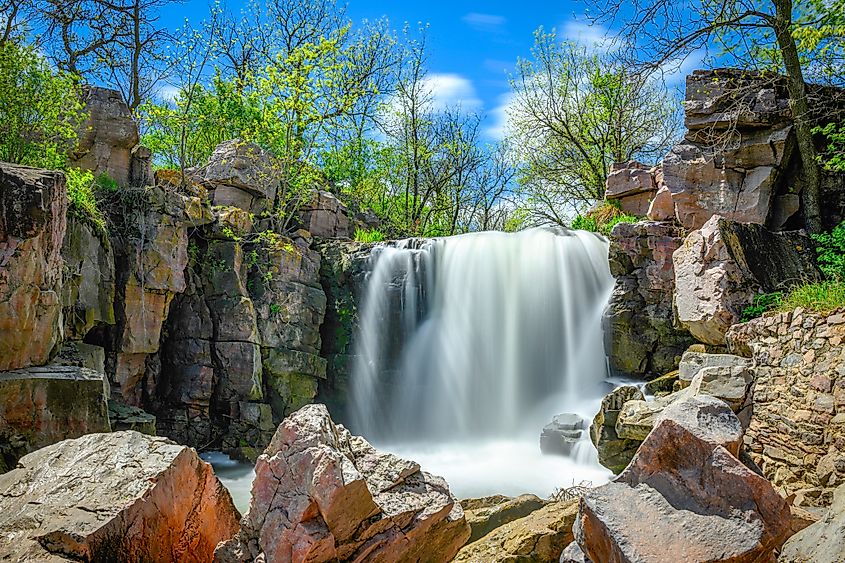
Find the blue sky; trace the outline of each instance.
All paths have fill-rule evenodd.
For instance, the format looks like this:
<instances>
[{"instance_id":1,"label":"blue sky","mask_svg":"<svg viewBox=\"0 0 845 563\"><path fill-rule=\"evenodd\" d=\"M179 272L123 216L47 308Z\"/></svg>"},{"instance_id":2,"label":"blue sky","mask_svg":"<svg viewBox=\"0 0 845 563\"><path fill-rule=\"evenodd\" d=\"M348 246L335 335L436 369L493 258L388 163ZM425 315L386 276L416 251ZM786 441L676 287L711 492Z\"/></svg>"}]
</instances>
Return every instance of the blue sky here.
<instances>
[{"instance_id":1,"label":"blue sky","mask_svg":"<svg viewBox=\"0 0 845 563\"><path fill-rule=\"evenodd\" d=\"M540 26L556 29L560 38L591 44L602 40L607 34L603 28L591 27L584 15L586 3L568 0L553 2L538 0L490 0L485 2L456 0L431 0L427 2L392 0L348 0L347 14L354 23L366 19L373 20L386 16L394 29L400 30L407 22L413 29L420 23L429 24L429 78L438 101L444 104L460 103L463 108L476 111L485 117L483 128L487 139L496 139L502 135L509 90L508 73L512 71L517 58L530 56L534 31ZM206 0L189 0L184 4L172 8L166 18L184 18L201 20L206 13ZM232 13L240 10L242 0L228 0L227 7ZM686 64L683 73L691 69L695 64ZM682 83L682 74L678 73L677 84Z\"/></svg>"}]
</instances>

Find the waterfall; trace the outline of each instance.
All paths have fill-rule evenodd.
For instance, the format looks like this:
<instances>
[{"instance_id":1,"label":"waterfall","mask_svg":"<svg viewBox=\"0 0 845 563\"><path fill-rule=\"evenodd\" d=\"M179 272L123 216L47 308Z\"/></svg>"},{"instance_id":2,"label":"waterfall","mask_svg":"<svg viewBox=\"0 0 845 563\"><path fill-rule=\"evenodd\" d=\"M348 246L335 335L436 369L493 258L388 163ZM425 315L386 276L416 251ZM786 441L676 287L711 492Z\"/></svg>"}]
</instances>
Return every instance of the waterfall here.
<instances>
[{"instance_id":1,"label":"waterfall","mask_svg":"<svg viewBox=\"0 0 845 563\"><path fill-rule=\"evenodd\" d=\"M412 239L374 249L361 311L355 362L352 373L352 427L370 439L380 443L463 442L529 437L536 446L540 430L556 413L573 412L592 418L607 373L600 319L614 283L607 264L607 240L589 232L539 228L513 234L486 232L435 239Z\"/></svg>"}]
</instances>

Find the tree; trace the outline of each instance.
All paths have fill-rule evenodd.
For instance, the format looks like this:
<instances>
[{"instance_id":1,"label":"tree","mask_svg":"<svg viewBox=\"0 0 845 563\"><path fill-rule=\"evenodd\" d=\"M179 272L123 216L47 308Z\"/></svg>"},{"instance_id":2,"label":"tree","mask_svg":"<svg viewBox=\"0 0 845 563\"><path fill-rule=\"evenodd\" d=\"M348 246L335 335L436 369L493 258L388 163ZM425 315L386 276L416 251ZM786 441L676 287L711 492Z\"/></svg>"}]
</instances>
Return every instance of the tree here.
<instances>
[{"instance_id":1,"label":"tree","mask_svg":"<svg viewBox=\"0 0 845 563\"><path fill-rule=\"evenodd\" d=\"M66 166L68 152L74 147L77 140L77 128L84 118L80 92L76 78L68 73L52 69L48 62L32 48L9 41L0 44L0 161L56 169Z\"/></svg>"},{"instance_id":2,"label":"tree","mask_svg":"<svg viewBox=\"0 0 845 563\"><path fill-rule=\"evenodd\" d=\"M533 60L519 60L512 84L514 98L508 113L510 132L524 164L520 172L520 179L535 220L566 225L571 211L579 212L604 198L605 180L613 163L634 159L655 160L663 155L677 137L679 125L677 108L662 83L651 73L631 73L621 60L612 54L591 52L585 47L567 42L559 42L554 32L545 33L541 27L535 34L535 44L532 50Z\"/></svg>"},{"instance_id":3,"label":"tree","mask_svg":"<svg viewBox=\"0 0 845 563\"><path fill-rule=\"evenodd\" d=\"M802 199L805 223L810 232L819 232L822 227L820 209L821 174L813 136L813 123L805 71L808 62L802 59L800 38L815 27L824 26L841 18L842 0L830 2L807 0L793 4L793 0L689 0L680 6L676 0L612 0L598 8L600 20L623 16L622 32L637 48L638 55L653 68L684 58L693 52L714 43L723 49L722 60L731 58L753 68L760 60L760 52L767 52L775 56L764 58L763 63L775 62L779 70L785 74L798 148L801 157L803 182Z\"/></svg>"}]
</instances>

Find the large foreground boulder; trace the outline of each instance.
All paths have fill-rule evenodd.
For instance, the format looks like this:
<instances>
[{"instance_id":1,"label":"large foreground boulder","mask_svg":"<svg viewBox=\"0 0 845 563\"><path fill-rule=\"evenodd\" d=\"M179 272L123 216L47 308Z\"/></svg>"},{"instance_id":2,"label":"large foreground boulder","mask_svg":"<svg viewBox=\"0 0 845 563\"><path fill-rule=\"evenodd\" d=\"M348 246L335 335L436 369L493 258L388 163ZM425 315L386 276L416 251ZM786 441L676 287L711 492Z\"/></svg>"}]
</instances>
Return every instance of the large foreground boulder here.
<instances>
[{"instance_id":1,"label":"large foreground boulder","mask_svg":"<svg viewBox=\"0 0 845 563\"><path fill-rule=\"evenodd\" d=\"M741 424L726 404L715 398L700 396L679 401L666 408L627 469L610 483L590 491L581 498L578 517L574 526L574 535L586 557L597 562L666 562L668 553L675 561L742 562L774 562L776 552L790 532L790 509L767 481L743 465L737 458L742 438Z\"/></svg>"},{"instance_id":2,"label":"large foreground boulder","mask_svg":"<svg viewBox=\"0 0 845 563\"><path fill-rule=\"evenodd\" d=\"M557 563L563 550L573 539L572 528L578 509L577 500L561 502L552 502L528 515L497 528L480 539L463 547L454 559L455 563L486 563L497 562L520 563Z\"/></svg>"},{"instance_id":3,"label":"large foreground boulder","mask_svg":"<svg viewBox=\"0 0 845 563\"><path fill-rule=\"evenodd\" d=\"M471 528L471 535L468 542L473 542L488 534L495 529L515 520L522 518L543 507L546 503L536 495L525 494L513 498L497 495L475 499L466 499L461 501L461 505L465 512L466 519Z\"/></svg>"},{"instance_id":4,"label":"large foreground boulder","mask_svg":"<svg viewBox=\"0 0 845 563\"><path fill-rule=\"evenodd\" d=\"M451 494L443 479L421 471L418 464L378 451L362 438L333 423L324 405L307 405L289 416L278 428L265 453L258 458L250 508L242 521L240 534L218 549L214 560L219 562L250 561L262 556L268 562L318 562L344 560L383 562L418 561L449 562L469 537L470 530L461 507Z\"/></svg>"},{"instance_id":5,"label":"large foreground boulder","mask_svg":"<svg viewBox=\"0 0 845 563\"><path fill-rule=\"evenodd\" d=\"M238 515L228 493L213 473L211 466L201 460L193 449L177 445L163 438L150 437L133 431L105 434L93 434L49 446L22 458L17 469L0 476L0 561L29 561L188 562L206 562L211 560L216 545L236 533Z\"/></svg>"}]
</instances>

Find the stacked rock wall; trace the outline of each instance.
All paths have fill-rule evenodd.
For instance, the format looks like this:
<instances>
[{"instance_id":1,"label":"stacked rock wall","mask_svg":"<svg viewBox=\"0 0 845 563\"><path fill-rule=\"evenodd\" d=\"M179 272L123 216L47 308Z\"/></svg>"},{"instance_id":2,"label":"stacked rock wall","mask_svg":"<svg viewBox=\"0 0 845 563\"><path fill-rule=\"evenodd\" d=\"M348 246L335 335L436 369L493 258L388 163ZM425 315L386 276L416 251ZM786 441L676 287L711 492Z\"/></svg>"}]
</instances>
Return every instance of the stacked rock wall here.
<instances>
[{"instance_id":1,"label":"stacked rock wall","mask_svg":"<svg viewBox=\"0 0 845 563\"><path fill-rule=\"evenodd\" d=\"M775 313L732 327L728 334L728 343L733 351L753 358L755 378L753 393L753 408L745 441L751 456L777 488L785 495L796 494L796 505L827 506L832 500L833 489L845 482L845 350L845 311L824 315L806 313L798 309L792 312Z\"/></svg>"}]
</instances>

